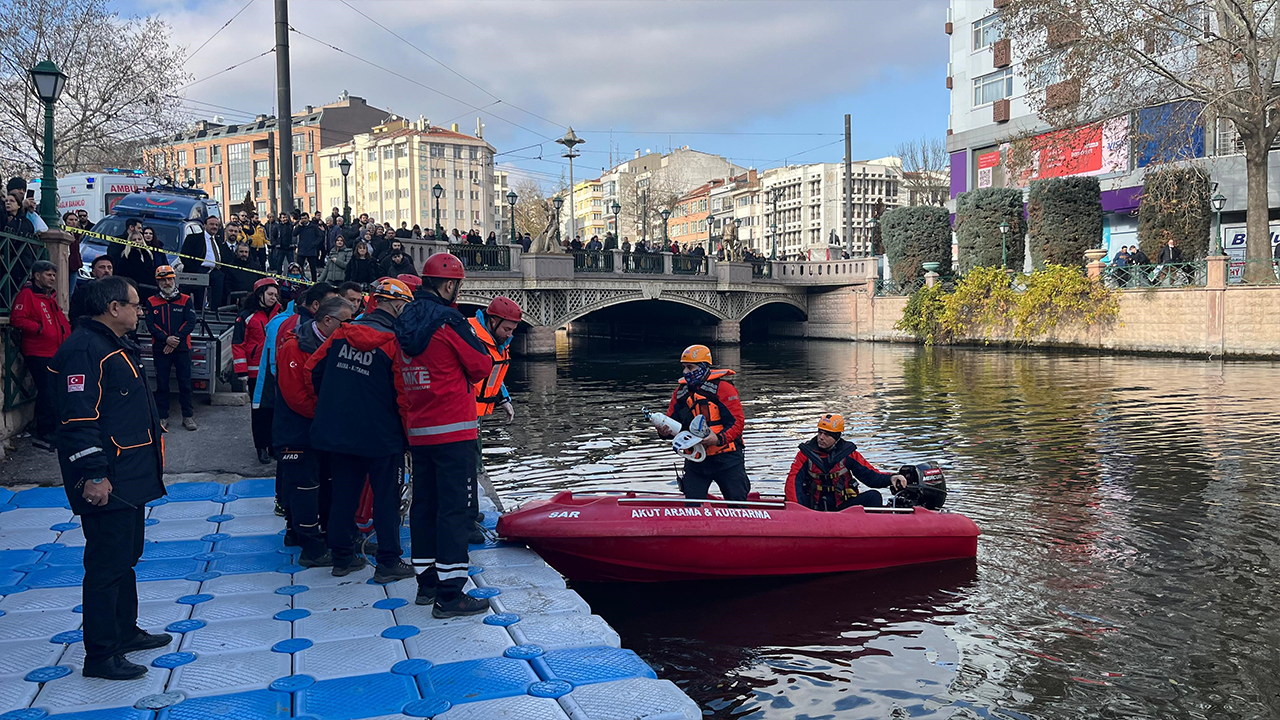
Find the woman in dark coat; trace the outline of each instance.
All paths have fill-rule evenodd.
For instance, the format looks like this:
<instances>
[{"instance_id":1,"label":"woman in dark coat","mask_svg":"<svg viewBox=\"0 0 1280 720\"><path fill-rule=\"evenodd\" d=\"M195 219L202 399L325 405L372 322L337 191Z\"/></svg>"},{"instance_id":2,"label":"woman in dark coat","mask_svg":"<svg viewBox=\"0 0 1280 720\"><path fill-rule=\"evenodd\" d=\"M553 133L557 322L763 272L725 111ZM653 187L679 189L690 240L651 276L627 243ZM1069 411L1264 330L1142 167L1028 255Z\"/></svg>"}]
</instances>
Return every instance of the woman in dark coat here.
<instances>
[{"instance_id":1,"label":"woman in dark coat","mask_svg":"<svg viewBox=\"0 0 1280 720\"><path fill-rule=\"evenodd\" d=\"M347 281L356 282L366 286L380 277L379 268L374 258L370 255L368 242L358 242L353 254L347 265L345 276Z\"/></svg>"},{"instance_id":2,"label":"woman in dark coat","mask_svg":"<svg viewBox=\"0 0 1280 720\"><path fill-rule=\"evenodd\" d=\"M156 285L155 272L157 265L157 248L158 242L155 238L154 229L136 223L129 231L128 239L131 244L113 243L112 249L117 253L111 253L114 266L113 275L131 278L138 286L140 299L144 300L154 294ZM158 248L161 257L165 258L163 264L168 262L162 246ZM134 245L147 245L147 248L138 247Z\"/></svg>"}]
</instances>

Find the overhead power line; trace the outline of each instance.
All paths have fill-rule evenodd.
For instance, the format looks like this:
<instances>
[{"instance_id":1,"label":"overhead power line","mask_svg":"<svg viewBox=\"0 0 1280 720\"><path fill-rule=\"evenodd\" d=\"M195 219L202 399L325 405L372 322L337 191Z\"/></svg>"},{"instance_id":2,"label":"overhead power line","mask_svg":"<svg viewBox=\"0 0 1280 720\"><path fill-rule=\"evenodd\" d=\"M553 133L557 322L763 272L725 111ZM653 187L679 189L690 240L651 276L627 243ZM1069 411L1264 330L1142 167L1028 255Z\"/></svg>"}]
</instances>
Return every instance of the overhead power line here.
<instances>
[{"instance_id":1,"label":"overhead power line","mask_svg":"<svg viewBox=\"0 0 1280 720\"><path fill-rule=\"evenodd\" d=\"M575 131L581 134L593 133L598 134L646 135L715 135L738 136L843 136L843 133L801 132L747 132L725 131L637 131L615 130L587 130Z\"/></svg>"},{"instance_id":2,"label":"overhead power line","mask_svg":"<svg viewBox=\"0 0 1280 720\"><path fill-rule=\"evenodd\" d=\"M188 62L198 53L224 30L242 13L255 1L253 0L248 0L248 2L243 6L211 36L187 57Z\"/></svg>"},{"instance_id":3,"label":"overhead power line","mask_svg":"<svg viewBox=\"0 0 1280 720\"><path fill-rule=\"evenodd\" d=\"M184 90L198 84L223 74L271 53L276 52L274 46L263 52L208 76L204 77L180 87L176 90Z\"/></svg>"}]
</instances>

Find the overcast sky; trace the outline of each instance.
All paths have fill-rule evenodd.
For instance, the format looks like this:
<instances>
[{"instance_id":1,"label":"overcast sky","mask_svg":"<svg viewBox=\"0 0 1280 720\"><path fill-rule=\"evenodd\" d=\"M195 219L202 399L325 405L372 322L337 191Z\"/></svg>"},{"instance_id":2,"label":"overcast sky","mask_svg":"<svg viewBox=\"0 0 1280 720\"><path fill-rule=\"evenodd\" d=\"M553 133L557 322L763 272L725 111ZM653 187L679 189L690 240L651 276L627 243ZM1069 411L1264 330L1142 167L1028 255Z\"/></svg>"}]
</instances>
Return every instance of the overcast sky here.
<instances>
[{"instance_id":1,"label":"overcast sky","mask_svg":"<svg viewBox=\"0 0 1280 720\"><path fill-rule=\"evenodd\" d=\"M552 182L565 168L553 140L570 124L586 141L574 171L578 180L608 165L610 154L686 146L730 156L737 165L765 168L783 164L841 160L844 113L852 113L854 158L890 155L898 142L923 136L943 137L947 126L945 0L731 0L727 1L485 0L291 0L290 7L293 109L334 101L342 89L407 118L425 115L435 124L458 123L463 131L474 132L477 114L483 118L486 138L509 164ZM175 41L193 54L186 65L196 83L185 90L184 108L194 120L220 114L232 122L275 111L275 55L248 60L274 46L273 0L121 0L121 14L160 14L172 25Z\"/></svg>"}]
</instances>

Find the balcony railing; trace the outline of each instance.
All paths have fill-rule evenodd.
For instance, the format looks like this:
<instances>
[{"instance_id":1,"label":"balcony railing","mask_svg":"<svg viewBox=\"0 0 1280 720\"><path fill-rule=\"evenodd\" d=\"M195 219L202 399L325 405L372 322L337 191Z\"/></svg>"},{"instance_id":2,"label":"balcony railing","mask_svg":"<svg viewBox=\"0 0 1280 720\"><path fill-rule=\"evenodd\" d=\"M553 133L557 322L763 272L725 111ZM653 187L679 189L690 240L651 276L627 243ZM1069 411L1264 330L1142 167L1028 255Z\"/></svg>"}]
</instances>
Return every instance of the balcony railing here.
<instances>
[{"instance_id":1,"label":"balcony railing","mask_svg":"<svg viewBox=\"0 0 1280 720\"><path fill-rule=\"evenodd\" d=\"M772 277L772 263L765 261L761 262L752 262L752 275L753 279L767 279Z\"/></svg>"},{"instance_id":2,"label":"balcony railing","mask_svg":"<svg viewBox=\"0 0 1280 720\"><path fill-rule=\"evenodd\" d=\"M652 274L662 274L664 270L664 258L662 254L654 253L631 253L623 255L623 273Z\"/></svg>"},{"instance_id":3,"label":"balcony railing","mask_svg":"<svg viewBox=\"0 0 1280 720\"><path fill-rule=\"evenodd\" d=\"M495 246L462 244L448 246L449 253L460 259L467 271L511 271L511 254L509 246Z\"/></svg>"},{"instance_id":4,"label":"balcony railing","mask_svg":"<svg viewBox=\"0 0 1280 720\"><path fill-rule=\"evenodd\" d=\"M614 271L614 257L612 251L597 251L580 250L571 252L574 258L574 273L591 273L595 272L610 273Z\"/></svg>"},{"instance_id":5,"label":"balcony railing","mask_svg":"<svg viewBox=\"0 0 1280 720\"><path fill-rule=\"evenodd\" d=\"M672 257L672 273L678 275L696 275L707 274L708 270L707 258L703 256L676 255Z\"/></svg>"},{"instance_id":6,"label":"balcony railing","mask_svg":"<svg viewBox=\"0 0 1280 720\"><path fill-rule=\"evenodd\" d=\"M1103 269L1103 284L1113 288L1140 288L1205 286L1207 282L1207 263L1202 261L1148 265L1108 266Z\"/></svg>"}]
</instances>

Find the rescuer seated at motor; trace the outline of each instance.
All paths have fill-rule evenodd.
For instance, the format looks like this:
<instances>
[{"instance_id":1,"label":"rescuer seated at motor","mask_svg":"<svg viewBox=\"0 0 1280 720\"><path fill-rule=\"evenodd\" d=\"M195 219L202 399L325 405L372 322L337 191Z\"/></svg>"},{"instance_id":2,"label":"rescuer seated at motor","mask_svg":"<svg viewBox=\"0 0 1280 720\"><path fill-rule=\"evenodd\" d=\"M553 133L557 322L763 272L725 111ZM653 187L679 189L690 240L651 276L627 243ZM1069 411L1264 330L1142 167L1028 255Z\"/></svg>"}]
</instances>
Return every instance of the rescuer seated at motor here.
<instances>
[{"instance_id":1,"label":"rescuer seated at motor","mask_svg":"<svg viewBox=\"0 0 1280 720\"><path fill-rule=\"evenodd\" d=\"M817 433L812 439L801 444L786 481L786 499L819 511L838 511L856 505L867 507L883 507L883 496L875 488L858 493L858 482L873 488L892 487L895 492L907 485L903 475L880 472L864 459L852 442L842 439L845 424L842 415L830 413L822 416L817 423Z\"/></svg>"}]
</instances>

